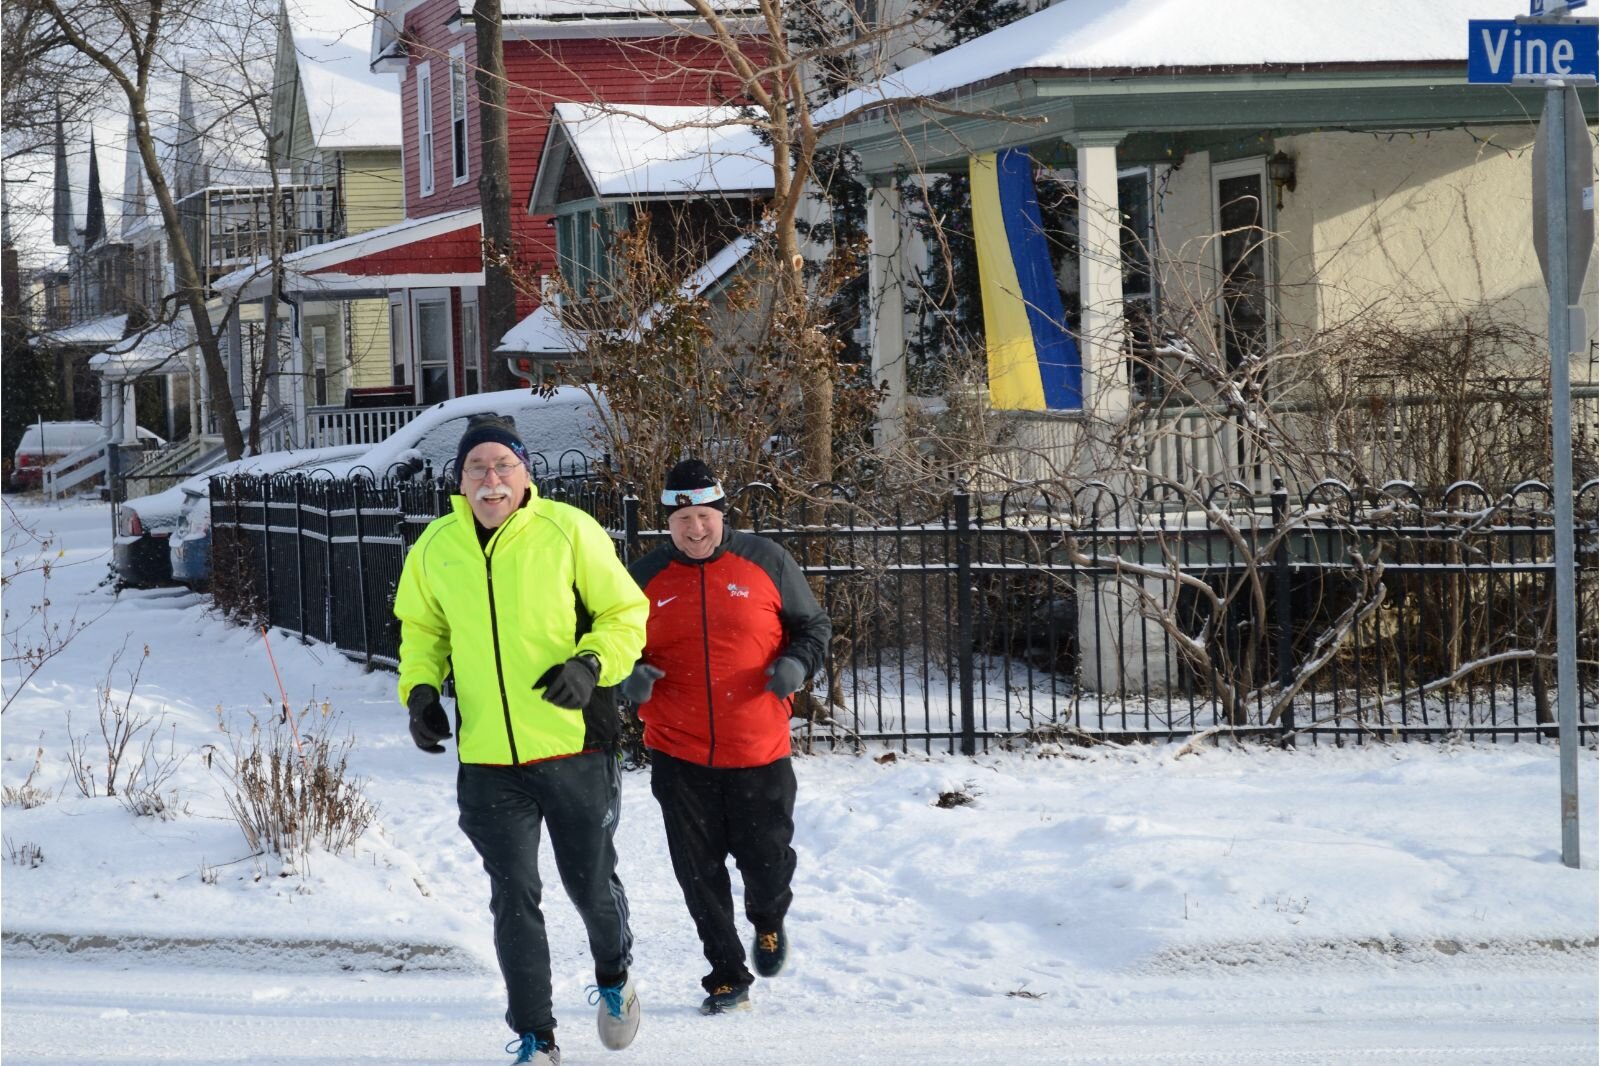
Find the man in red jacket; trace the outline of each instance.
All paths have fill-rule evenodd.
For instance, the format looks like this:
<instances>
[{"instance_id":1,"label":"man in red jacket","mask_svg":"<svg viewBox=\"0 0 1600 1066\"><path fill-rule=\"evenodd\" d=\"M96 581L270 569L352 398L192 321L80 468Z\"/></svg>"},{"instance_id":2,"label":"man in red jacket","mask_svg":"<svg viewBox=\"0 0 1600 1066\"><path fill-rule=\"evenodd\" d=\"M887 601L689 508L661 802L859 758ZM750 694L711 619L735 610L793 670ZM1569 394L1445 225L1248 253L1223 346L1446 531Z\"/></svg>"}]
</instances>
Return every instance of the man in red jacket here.
<instances>
[{"instance_id":1,"label":"man in red jacket","mask_svg":"<svg viewBox=\"0 0 1600 1066\"><path fill-rule=\"evenodd\" d=\"M744 883L744 911L755 928L754 963L757 974L773 978L784 966L788 948L784 927L796 859L791 845L796 782L790 759L790 698L825 662L832 627L792 556L773 541L724 527L724 492L706 463L689 458L670 470L662 497L672 540L628 568L651 602L644 654L619 690L639 707L652 768L652 790L662 808L672 864L709 963L702 1014L748 1009L752 978L735 921L726 857L733 855Z\"/></svg>"}]
</instances>

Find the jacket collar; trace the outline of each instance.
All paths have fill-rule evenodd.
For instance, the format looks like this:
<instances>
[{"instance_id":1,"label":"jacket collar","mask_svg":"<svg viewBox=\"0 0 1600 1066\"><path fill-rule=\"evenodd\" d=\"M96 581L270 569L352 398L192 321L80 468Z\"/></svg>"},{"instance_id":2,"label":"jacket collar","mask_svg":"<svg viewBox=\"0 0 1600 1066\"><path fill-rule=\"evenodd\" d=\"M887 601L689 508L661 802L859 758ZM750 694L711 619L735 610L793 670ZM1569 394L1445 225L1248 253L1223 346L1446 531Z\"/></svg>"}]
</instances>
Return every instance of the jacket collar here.
<instances>
[{"instance_id":1,"label":"jacket collar","mask_svg":"<svg viewBox=\"0 0 1600 1066\"><path fill-rule=\"evenodd\" d=\"M503 531L525 522L534 509L534 502L540 499L536 486L530 483L523 501L490 536L491 541ZM466 496L458 492L451 496L452 514L458 518L473 535L477 535L476 519Z\"/></svg>"}]
</instances>

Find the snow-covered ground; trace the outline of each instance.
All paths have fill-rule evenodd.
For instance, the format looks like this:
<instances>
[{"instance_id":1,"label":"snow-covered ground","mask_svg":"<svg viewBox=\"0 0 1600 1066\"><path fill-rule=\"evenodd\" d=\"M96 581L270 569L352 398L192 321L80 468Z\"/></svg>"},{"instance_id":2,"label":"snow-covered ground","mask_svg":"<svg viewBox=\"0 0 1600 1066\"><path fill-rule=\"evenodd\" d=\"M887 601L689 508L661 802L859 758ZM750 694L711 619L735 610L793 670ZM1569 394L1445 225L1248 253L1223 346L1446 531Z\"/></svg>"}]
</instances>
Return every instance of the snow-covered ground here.
<instances>
[{"instance_id":1,"label":"snow-covered ground","mask_svg":"<svg viewBox=\"0 0 1600 1066\"><path fill-rule=\"evenodd\" d=\"M872 753L801 758L791 968L754 989L752 1013L708 1020L696 1014L703 961L673 878L646 773L627 774L619 846L633 910L645 1020L637 1044L620 1056L600 1049L583 989L593 978L580 927L553 878L547 897L565 1063L741 1063L1593 1063L1597 1052L1596 752L1582 751L1583 870L1560 864L1556 746L1506 743L1300 750L1142 748L968 758ZM280 702L261 635L225 624L202 597L178 589L114 594L104 582L112 530L105 505L83 502L6 512L6 648L40 625L30 610L48 595L51 623L95 619L31 679L0 718L0 783L14 794L27 781L44 802L3 807L0 1057L7 1063L500 1063L507 1033L490 943L485 878L455 823L452 758L424 756L411 745L389 673L366 673L331 651L274 631L270 643L295 712L354 736L353 761L380 821L353 849L286 873L276 859L252 857L224 802L219 754ZM156 757L185 756L163 791L175 794L176 818L136 817L115 798L83 798L68 767L75 737L102 764L97 687L124 701L144 647L150 649L129 706L161 727ZM23 528L51 534L49 578L20 566L35 556ZM3 687L10 699L22 677L8 662Z\"/></svg>"}]
</instances>

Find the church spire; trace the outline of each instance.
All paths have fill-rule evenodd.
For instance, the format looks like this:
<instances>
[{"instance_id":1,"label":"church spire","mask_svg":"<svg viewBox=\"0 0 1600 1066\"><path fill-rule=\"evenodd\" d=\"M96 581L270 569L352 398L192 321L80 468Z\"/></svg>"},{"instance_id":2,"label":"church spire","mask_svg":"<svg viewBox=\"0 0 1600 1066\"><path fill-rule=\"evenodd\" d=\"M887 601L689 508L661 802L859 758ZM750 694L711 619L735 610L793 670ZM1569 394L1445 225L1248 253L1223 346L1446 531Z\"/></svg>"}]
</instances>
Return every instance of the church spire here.
<instances>
[{"instance_id":1,"label":"church spire","mask_svg":"<svg viewBox=\"0 0 1600 1066\"><path fill-rule=\"evenodd\" d=\"M86 217L84 231L84 248L91 248L105 236L105 222L103 196L100 184L98 162L94 132L91 128Z\"/></svg>"},{"instance_id":2,"label":"church spire","mask_svg":"<svg viewBox=\"0 0 1600 1066\"><path fill-rule=\"evenodd\" d=\"M71 246L74 220L63 123L59 100L57 100L55 111L55 145L53 223L53 243L60 246Z\"/></svg>"}]
</instances>

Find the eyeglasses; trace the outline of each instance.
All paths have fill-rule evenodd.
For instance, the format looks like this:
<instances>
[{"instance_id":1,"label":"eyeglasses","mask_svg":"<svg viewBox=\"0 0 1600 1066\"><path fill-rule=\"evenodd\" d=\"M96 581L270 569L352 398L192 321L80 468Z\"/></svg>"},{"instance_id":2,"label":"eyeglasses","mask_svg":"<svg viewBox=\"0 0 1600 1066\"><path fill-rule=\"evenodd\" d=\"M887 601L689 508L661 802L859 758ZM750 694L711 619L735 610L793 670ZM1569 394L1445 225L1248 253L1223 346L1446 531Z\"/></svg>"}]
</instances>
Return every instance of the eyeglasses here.
<instances>
[{"instance_id":1,"label":"eyeglasses","mask_svg":"<svg viewBox=\"0 0 1600 1066\"><path fill-rule=\"evenodd\" d=\"M502 460L490 466L476 463L466 466L462 472L464 480L475 481L482 481L492 469L500 480L506 480L515 472L523 468L522 464L515 460Z\"/></svg>"}]
</instances>

